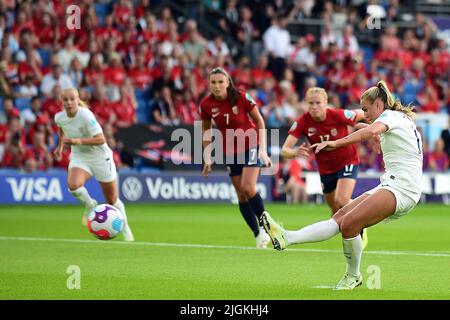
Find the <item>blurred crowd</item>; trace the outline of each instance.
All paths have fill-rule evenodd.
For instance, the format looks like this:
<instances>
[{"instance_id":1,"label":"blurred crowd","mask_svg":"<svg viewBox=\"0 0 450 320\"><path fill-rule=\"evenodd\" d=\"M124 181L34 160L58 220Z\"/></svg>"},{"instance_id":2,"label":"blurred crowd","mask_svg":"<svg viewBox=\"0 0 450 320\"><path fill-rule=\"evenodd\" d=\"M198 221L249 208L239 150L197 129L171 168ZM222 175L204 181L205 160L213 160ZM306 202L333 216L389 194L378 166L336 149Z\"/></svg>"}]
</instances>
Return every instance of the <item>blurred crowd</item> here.
<instances>
[{"instance_id":1,"label":"blurred crowd","mask_svg":"<svg viewBox=\"0 0 450 320\"><path fill-rule=\"evenodd\" d=\"M60 95L65 88L74 87L79 89L81 99L89 105L103 127L108 143L112 148L119 168L123 165L120 158L121 142L114 139L114 132L137 123L170 126L191 125L199 119L197 104L208 92L207 74L213 67L220 66L228 70L237 86L248 91L257 102L269 128L289 127L295 119L307 111L303 93L310 87L321 86L328 91L330 108L358 108L360 93L379 80L386 80L392 92L404 102L413 104L418 112L450 113L450 58L449 43L437 36L437 28L433 21L420 13L413 14L414 27L401 30L395 26L400 19L401 1L375 1L249 0L199 1L189 9L188 16L177 13L162 1L139 0L95 1L42 0L32 1L0 1L0 168L21 168L27 172L55 167L66 168L68 161L67 151L61 162L55 162L51 155L57 139L53 118L56 112L62 110ZM366 28L370 10L375 6L385 11L387 26L379 32L377 46L361 45L357 35ZM442 138L427 150L425 165L428 170L445 171L449 168L450 143L443 132ZM307 18L320 18L324 23L320 34L293 35L286 29L289 22L301 21ZM358 146L363 170L383 171L381 158L369 142ZM299 170L316 170L313 157L309 160L281 163L288 177L298 175ZM77 10L66 10L72 4L80 11L79 27L72 28L70 21L76 21ZM217 32L212 36L201 30L205 20ZM335 27L338 19L342 28ZM286 186L293 185L287 178Z\"/></svg>"}]
</instances>

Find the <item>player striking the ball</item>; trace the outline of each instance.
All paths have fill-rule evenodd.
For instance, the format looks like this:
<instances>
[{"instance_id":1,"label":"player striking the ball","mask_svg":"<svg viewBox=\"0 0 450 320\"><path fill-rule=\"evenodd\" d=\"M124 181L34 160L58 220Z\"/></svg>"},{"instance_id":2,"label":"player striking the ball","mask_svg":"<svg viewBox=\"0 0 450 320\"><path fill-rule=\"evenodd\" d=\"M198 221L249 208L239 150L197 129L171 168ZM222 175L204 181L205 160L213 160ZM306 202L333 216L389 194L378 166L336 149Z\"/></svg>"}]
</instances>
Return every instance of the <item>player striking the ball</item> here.
<instances>
[{"instance_id":1,"label":"player striking the ball","mask_svg":"<svg viewBox=\"0 0 450 320\"><path fill-rule=\"evenodd\" d=\"M312 145L316 153L329 151L373 138L381 134L381 145L385 167L385 173L381 176L379 185L373 189L368 191L337 211L331 219L313 224L296 231L289 231L285 230L271 218L268 213L264 213L262 217L265 228L269 234L276 249L281 250L293 244L324 241L334 236L340 232L342 236L343 250L346 261L346 272L334 289L339 290L351 290L362 284L362 276L360 270L360 265L363 248L362 240L360 234L361 230L385 220L397 219L405 215L413 209L420 199L423 156L422 139L413 121L414 113L411 109L402 105L400 101L395 100L384 81L380 81L376 86L370 88L363 93L360 100L362 108L366 116L372 123L368 126L345 137L334 141L325 141Z\"/></svg>"}]
</instances>

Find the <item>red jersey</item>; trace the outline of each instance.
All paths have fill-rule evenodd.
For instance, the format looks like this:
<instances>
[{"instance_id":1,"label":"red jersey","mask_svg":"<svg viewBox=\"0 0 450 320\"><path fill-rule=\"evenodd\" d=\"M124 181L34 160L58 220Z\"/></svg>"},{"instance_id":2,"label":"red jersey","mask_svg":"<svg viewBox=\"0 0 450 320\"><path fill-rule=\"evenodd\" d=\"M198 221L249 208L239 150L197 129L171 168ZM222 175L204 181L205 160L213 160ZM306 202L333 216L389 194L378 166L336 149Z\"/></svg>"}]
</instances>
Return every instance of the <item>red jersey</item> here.
<instances>
[{"instance_id":1,"label":"red jersey","mask_svg":"<svg viewBox=\"0 0 450 320\"><path fill-rule=\"evenodd\" d=\"M202 120L213 120L222 135L223 141L223 151L225 155L241 154L245 151L258 145L258 133L255 126L248 113L252 111L256 104L249 94L238 90L238 95L236 103L233 107L228 99L221 101L214 98L211 94L202 99L199 110L200 114ZM228 135L232 134L233 140L227 139L227 129L233 131L229 131ZM245 143L241 143L244 134L246 135L245 139ZM238 129L244 130L239 132Z\"/></svg>"},{"instance_id":2,"label":"red jersey","mask_svg":"<svg viewBox=\"0 0 450 320\"><path fill-rule=\"evenodd\" d=\"M326 108L326 119L322 122L318 122L314 121L309 113L306 113L296 120L289 131L289 134L297 138L305 136L311 144L319 143L323 141L333 141L344 137L348 135L348 125L353 126L355 125L356 112L350 110L334 109ZM343 146L332 151L322 151L317 154L315 154L320 174L332 174L342 169L345 165L352 164L356 165L360 162L355 145Z\"/></svg>"}]
</instances>

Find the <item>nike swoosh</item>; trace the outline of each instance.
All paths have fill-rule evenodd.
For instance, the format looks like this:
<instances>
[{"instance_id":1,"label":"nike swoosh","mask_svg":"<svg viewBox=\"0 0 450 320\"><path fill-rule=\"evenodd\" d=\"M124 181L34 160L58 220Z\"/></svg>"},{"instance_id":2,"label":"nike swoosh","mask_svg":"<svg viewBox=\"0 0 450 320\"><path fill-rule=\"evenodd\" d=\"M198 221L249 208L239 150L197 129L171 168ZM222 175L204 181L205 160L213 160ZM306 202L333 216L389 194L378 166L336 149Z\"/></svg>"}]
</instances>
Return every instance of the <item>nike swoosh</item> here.
<instances>
[{"instance_id":1,"label":"nike swoosh","mask_svg":"<svg viewBox=\"0 0 450 320\"><path fill-rule=\"evenodd\" d=\"M348 176L352 175L352 173L343 173L343 176Z\"/></svg>"},{"instance_id":2,"label":"nike swoosh","mask_svg":"<svg viewBox=\"0 0 450 320\"><path fill-rule=\"evenodd\" d=\"M214 113L216 114L212 114L212 118L218 117L217 116L221 113Z\"/></svg>"}]
</instances>

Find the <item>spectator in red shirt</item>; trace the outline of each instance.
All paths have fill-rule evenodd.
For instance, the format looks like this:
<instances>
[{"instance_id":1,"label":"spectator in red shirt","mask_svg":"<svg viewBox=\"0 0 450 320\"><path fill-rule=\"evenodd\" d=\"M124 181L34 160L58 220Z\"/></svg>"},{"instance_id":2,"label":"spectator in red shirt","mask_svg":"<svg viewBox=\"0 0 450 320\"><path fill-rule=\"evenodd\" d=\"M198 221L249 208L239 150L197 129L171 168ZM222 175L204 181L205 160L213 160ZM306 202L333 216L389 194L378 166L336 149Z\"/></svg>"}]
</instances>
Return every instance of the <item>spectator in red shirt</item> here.
<instances>
[{"instance_id":1,"label":"spectator in red shirt","mask_svg":"<svg viewBox=\"0 0 450 320\"><path fill-rule=\"evenodd\" d=\"M428 86L425 86L422 92L421 92L417 95L417 99L419 103L421 112L429 112L436 113L440 111L440 101L437 93L435 89L430 85L426 85Z\"/></svg>"},{"instance_id":2,"label":"spectator in red shirt","mask_svg":"<svg viewBox=\"0 0 450 320\"><path fill-rule=\"evenodd\" d=\"M151 71L148 67L145 62L145 57L143 53L137 52L135 58L135 65L128 71L128 75L131 79L135 87L144 90L149 89L153 81L153 76Z\"/></svg>"},{"instance_id":3,"label":"spectator in red shirt","mask_svg":"<svg viewBox=\"0 0 450 320\"><path fill-rule=\"evenodd\" d=\"M164 38L164 34L158 30L157 22L156 17L152 14L150 13L146 15L145 20L145 25L142 30L140 36L140 41L144 41L146 42L151 46L153 46L158 42L162 41Z\"/></svg>"},{"instance_id":4,"label":"spectator in red shirt","mask_svg":"<svg viewBox=\"0 0 450 320\"><path fill-rule=\"evenodd\" d=\"M113 14L115 18L117 25L118 23L119 28L124 28L126 25L128 21L133 15L133 6L132 1L120 0L118 2L114 4L113 9Z\"/></svg>"},{"instance_id":5,"label":"spectator in red shirt","mask_svg":"<svg viewBox=\"0 0 450 320\"><path fill-rule=\"evenodd\" d=\"M45 133L40 131L36 131L34 135L32 145L26 149L25 154L25 166L27 166L27 162L31 159L35 161L37 170L43 171L47 169L52 166L53 162L53 158L51 154L48 149L46 142Z\"/></svg>"},{"instance_id":6,"label":"spectator in red shirt","mask_svg":"<svg viewBox=\"0 0 450 320\"><path fill-rule=\"evenodd\" d=\"M120 87L123 83L127 75L122 63L120 56L117 54L109 56L108 66L104 70L103 72L105 80L107 85L115 86L116 87Z\"/></svg>"},{"instance_id":7,"label":"spectator in red shirt","mask_svg":"<svg viewBox=\"0 0 450 320\"><path fill-rule=\"evenodd\" d=\"M9 119L8 124L8 130L6 134L5 140L3 157L2 162L2 166L11 168L20 169L23 167L23 163L25 155L25 145L24 130L20 124L20 120L18 116L14 116Z\"/></svg>"},{"instance_id":8,"label":"spectator in red shirt","mask_svg":"<svg viewBox=\"0 0 450 320\"><path fill-rule=\"evenodd\" d=\"M242 56L237 66L233 72L232 71L231 76L237 88L246 91L252 87L253 87L253 80L251 74L251 70L250 61L249 57L245 56Z\"/></svg>"},{"instance_id":9,"label":"spectator in red shirt","mask_svg":"<svg viewBox=\"0 0 450 320\"><path fill-rule=\"evenodd\" d=\"M93 90L92 99L90 103L91 110L95 114L97 119L102 126L108 123L113 123L116 121L117 117L113 108L113 104L108 97L106 88L101 80L96 80Z\"/></svg>"},{"instance_id":10,"label":"spectator in red shirt","mask_svg":"<svg viewBox=\"0 0 450 320\"><path fill-rule=\"evenodd\" d=\"M435 142L434 149L431 153L427 153L427 164L426 169L427 169L434 172L446 172L449 168L449 158L447 154L444 149L445 145L444 146L444 141L440 138L438 138Z\"/></svg>"},{"instance_id":11,"label":"spectator in red shirt","mask_svg":"<svg viewBox=\"0 0 450 320\"><path fill-rule=\"evenodd\" d=\"M267 69L269 61L269 57L265 54L261 54L258 58L257 63L257 65L252 69L251 74L253 81L253 83L255 88L260 88L262 85L264 79L267 78L273 77L273 74L268 70Z\"/></svg>"},{"instance_id":12,"label":"spectator in red shirt","mask_svg":"<svg viewBox=\"0 0 450 320\"><path fill-rule=\"evenodd\" d=\"M46 114L50 119L54 119L55 114L63 109L61 99L60 99L62 91L61 92L61 88L59 85L55 85L52 90L51 92L51 96L45 100L44 101L42 105L42 112Z\"/></svg>"},{"instance_id":13,"label":"spectator in red shirt","mask_svg":"<svg viewBox=\"0 0 450 320\"><path fill-rule=\"evenodd\" d=\"M37 132L42 133L44 136L44 143L49 146L53 146L54 144L54 131L52 127L52 124L49 118L45 114L41 114L36 117L36 120L34 124L29 129L26 136L26 143L29 144L33 144L35 137L34 137Z\"/></svg>"},{"instance_id":14,"label":"spectator in red shirt","mask_svg":"<svg viewBox=\"0 0 450 320\"><path fill-rule=\"evenodd\" d=\"M121 33L123 34L123 38L121 42L117 44L117 52L123 57L128 58L134 54L134 51L138 43L137 38L137 32L135 28L135 19L130 17L129 24L132 26L127 28Z\"/></svg>"},{"instance_id":15,"label":"spectator in red shirt","mask_svg":"<svg viewBox=\"0 0 450 320\"><path fill-rule=\"evenodd\" d=\"M103 58L101 54L99 53L91 56L87 67L83 70L85 82L88 86L94 86L95 82L98 80L104 80L104 76L103 69L104 71L104 66L102 62Z\"/></svg>"},{"instance_id":16,"label":"spectator in red shirt","mask_svg":"<svg viewBox=\"0 0 450 320\"><path fill-rule=\"evenodd\" d=\"M139 19L143 18L146 11L150 6L150 0L139 0L137 3L137 4L134 11L134 16L138 19Z\"/></svg>"},{"instance_id":17,"label":"spectator in red shirt","mask_svg":"<svg viewBox=\"0 0 450 320\"><path fill-rule=\"evenodd\" d=\"M33 24L31 15L28 15L27 11L23 10L23 8L19 8L19 10L16 17L16 20L12 28L12 31L16 37L18 39L24 30L29 30L30 32L34 33L34 26Z\"/></svg>"},{"instance_id":18,"label":"spectator in red shirt","mask_svg":"<svg viewBox=\"0 0 450 320\"><path fill-rule=\"evenodd\" d=\"M349 108L358 108L360 104L360 98L362 94L367 88L367 81L366 76L362 73L357 73L356 77L350 86L348 90L347 103Z\"/></svg>"},{"instance_id":19,"label":"spectator in red shirt","mask_svg":"<svg viewBox=\"0 0 450 320\"><path fill-rule=\"evenodd\" d=\"M174 94L175 111L179 118L181 124L193 125L195 121L199 119L198 114L198 109L192 98L192 96L189 90L180 91L182 90L176 90Z\"/></svg>"},{"instance_id":20,"label":"spectator in red shirt","mask_svg":"<svg viewBox=\"0 0 450 320\"><path fill-rule=\"evenodd\" d=\"M26 76L31 76L35 79L35 83L38 83L42 81L41 63L40 58L36 57L35 51L27 49L29 50L25 50L25 60L21 61L18 65L18 69L19 79L21 83L25 82Z\"/></svg>"},{"instance_id":21,"label":"spectator in red shirt","mask_svg":"<svg viewBox=\"0 0 450 320\"><path fill-rule=\"evenodd\" d=\"M37 30L36 29L36 34L39 39L39 48L47 50L52 50L58 41L55 30L55 25L52 20L52 16L46 11L42 16L41 20L41 24Z\"/></svg>"},{"instance_id":22,"label":"spectator in red shirt","mask_svg":"<svg viewBox=\"0 0 450 320\"><path fill-rule=\"evenodd\" d=\"M9 121L10 118L16 116L16 117L20 117L20 112L14 105L14 103L13 98L9 97L5 97L3 100L3 112L5 116L6 122Z\"/></svg>"},{"instance_id":23,"label":"spectator in red shirt","mask_svg":"<svg viewBox=\"0 0 450 320\"><path fill-rule=\"evenodd\" d=\"M104 26L102 27L98 27L95 31L95 33L100 42L102 42L108 39L115 39L119 44L120 40L121 42L122 36L121 32L114 27L114 23L115 19L113 14L112 14L105 16L104 22Z\"/></svg>"},{"instance_id":24,"label":"spectator in red shirt","mask_svg":"<svg viewBox=\"0 0 450 320\"><path fill-rule=\"evenodd\" d=\"M120 100L113 104L113 109L117 117L115 125L119 127L129 127L137 122L136 113L136 102L134 98L134 95L132 87L127 85L122 85L120 88Z\"/></svg>"}]
</instances>

